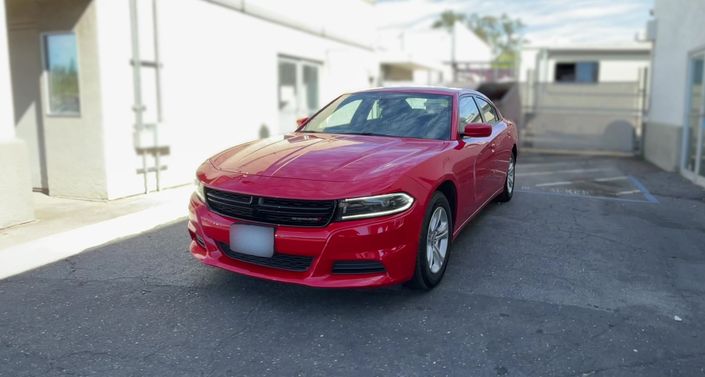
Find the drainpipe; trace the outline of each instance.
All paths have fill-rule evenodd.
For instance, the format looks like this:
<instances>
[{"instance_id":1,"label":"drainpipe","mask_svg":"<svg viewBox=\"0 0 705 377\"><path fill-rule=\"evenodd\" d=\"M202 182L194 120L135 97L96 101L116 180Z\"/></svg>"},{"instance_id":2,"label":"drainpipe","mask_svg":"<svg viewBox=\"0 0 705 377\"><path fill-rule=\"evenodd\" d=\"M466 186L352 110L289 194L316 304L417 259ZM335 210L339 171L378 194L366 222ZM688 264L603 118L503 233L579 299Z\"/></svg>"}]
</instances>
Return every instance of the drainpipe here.
<instances>
[{"instance_id":1,"label":"drainpipe","mask_svg":"<svg viewBox=\"0 0 705 377\"><path fill-rule=\"evenodd\" d=\"M452 26L451 37L451 60L452 74L453 86L458 80L457 70L456 53L456 22L454 21Z\"/></svg>"},{"instance_id":2,"label":"drainpipe","mask_svg":"<svg viewBox=\"0 0 705 377\"><path fill-rule=\"evenodd\" d=\"M139 31L137 9L137 0L130 0L130 14L131 32L132 56L133 78L133 91L134 99L133 110L135 119L134 130L138 135L144 127L143 120L143 113L145 109L142 102L141 89L141 63L139 47ZM141 152L144 189L145 194L149 192L147 170L146 153L142 150Z\"/></svg>"},{"instance_id":3,"label":"drainpipe","mask_svg":"<svg viewBox=\"0 0 705 377\"><path fill-rule=\"evenodd\" d=\"M160 153L158 139L159 133L159 128L162 123L163 113L162 115L161 80L161 65L159 44L158 23L157 0L152 0L152 4L154 47L154 65L155 73L157 122L154 126L153 134L154 140L155 153L156 187L157 191L161 191L160 175L162 167L160 161Z\"/></svg>"}]
</instances>

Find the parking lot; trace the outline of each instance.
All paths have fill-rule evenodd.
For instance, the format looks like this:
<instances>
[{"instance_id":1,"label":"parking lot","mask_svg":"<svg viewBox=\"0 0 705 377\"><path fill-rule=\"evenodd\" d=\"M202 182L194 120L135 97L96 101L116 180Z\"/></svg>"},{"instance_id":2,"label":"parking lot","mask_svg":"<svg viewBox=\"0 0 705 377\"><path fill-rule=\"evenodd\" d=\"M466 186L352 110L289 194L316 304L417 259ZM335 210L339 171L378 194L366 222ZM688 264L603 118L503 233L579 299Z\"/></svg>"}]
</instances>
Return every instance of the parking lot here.
<instances>
[{"instance_id":1,"label":"parking lot","mask_svg":"<svg viewBox=\"0 0 705 377\"><path fill-rule=\"evenodd\" d=\"M608 157L521 155L517 169L517 193L509 204L491 204L457 238L444 282L428 294L399 287L371 290L321 290L257 280L200 265L187 252L188 236L183 222L115 243L0 281L0 376L248 376L311 375L371 376L381 375L550 376L705 376L705 192L677 175L663 172L637 159Z\"/></svg>"}]
</instances>

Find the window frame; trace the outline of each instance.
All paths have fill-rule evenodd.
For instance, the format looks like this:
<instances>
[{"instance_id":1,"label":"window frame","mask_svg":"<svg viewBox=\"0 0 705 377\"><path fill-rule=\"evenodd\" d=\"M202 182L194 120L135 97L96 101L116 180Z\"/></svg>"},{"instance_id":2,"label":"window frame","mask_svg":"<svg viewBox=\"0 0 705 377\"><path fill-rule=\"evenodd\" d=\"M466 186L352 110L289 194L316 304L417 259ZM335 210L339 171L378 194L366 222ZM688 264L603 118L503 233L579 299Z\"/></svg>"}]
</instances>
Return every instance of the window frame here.
<instances>
[{"instance_id":1,"label":"window frame","mask_svg":"<svg viewBox=\"0 0 705 377\"><path fill-rule=\"evenodd\" d=\"M579 61L557 61L554 63L553 78L553 82L557 84L573 84L592 85L600 83L600 60L581 60ZM581 64L595 64L595 74L594 81L578 81L578 66ZM566 65L570 64L574 66L574 79L571 81L559 81L557 76L558 70L558 65Z\"/></svg>"},{"instance_id":2,"label":"window frame","mask_svg":"<svg viewBox=\"0 0 705 377\"><path fill-rule=\"evenodd\" d=\"M39 45L41 53L42 62L42 83L43 81L42 95L44 102L46 108L44 112L45 116L57 118L81 118L83 111L82 87L80 69L81 65L80 60L79 34L72 30L54 30L56 31L40 32L39 37L40 41ZM77 112L53 112L51 106L51 91L49 62L48 49L48 37L58 35L72 35L75 39L77 80L79 109Z\"/></svg>"},{"instance_id":3,"label":"window frame","mask_svg":"<svg viewBox=\"0 0 705 377\"><path fill-rule=\"evenodd\" d=\"M294 89L294 95L296 98L296 111L299 112L304 110L308 112L309 118L313 117L321 108L321 100L323 72L324 62L297 56L282 54L277 54L277 79L276 83L277 93L277 103L281 104L282 99L281 92L281 76L279 72L279 64L283 62L293 64L295 76ZM313 108L309 108L307 88L304 83L304 72L306 67L314 68L316 72L316 89L317 105ZM277 111L281 112L283 110L279 106Z\"/></svg>"},{"instance_id":4,"label":"window frame","mask_svg":"<svg viewBox=\"0 0 705 377\"><path fill-rule=\"evenodd\" d=\"M480 119L484 122L484 118L475 98L476 96L470 94L466 94L459 97L458 103L457 116L457 132L462 135L464 131L464 125L462 125L460 112L461 110L461 101L467 98L471 100L477 110L479 117L480 115Z\"/></svg>"},{"instance_id":5,"label":"window frame","mask_svg":"<svg viewBox=\"0 0 705 377\"><path fill-rule=\"evenodd\" d=\"M499 113L498 111L492 102L483 98L477 96L473 96L474 99L477 107L480 112L480 116L482 117L484 123L491 124L489 125L494 125L502 121ZM487 103L490 108L494 114L495 118L495 122L493 123L489 123L485 117L483 113L482 108L477 102L478 100L482 100L483 102Z\"/></svg>"}]
</instances>

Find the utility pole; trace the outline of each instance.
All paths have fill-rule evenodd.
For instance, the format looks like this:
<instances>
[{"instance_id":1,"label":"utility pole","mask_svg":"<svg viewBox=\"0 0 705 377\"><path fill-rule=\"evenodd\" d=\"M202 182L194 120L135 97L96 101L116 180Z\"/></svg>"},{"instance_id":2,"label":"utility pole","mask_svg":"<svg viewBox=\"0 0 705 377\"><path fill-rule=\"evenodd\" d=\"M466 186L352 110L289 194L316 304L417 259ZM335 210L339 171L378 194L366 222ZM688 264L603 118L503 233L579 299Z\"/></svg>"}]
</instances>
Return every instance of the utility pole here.
<instances>
[{"instance_id":1,"label":"utility pole","mask_svg":"<svg viewBox=\"0 0 705 377\"><path fill-rule=\"evenodd\" d=\"M452 80L454 84L458 81L457 72L456 49L456 27L457 21L453 19L453 23L451 27L451 58L452 76Z\"/></svg>"}]
</instances>

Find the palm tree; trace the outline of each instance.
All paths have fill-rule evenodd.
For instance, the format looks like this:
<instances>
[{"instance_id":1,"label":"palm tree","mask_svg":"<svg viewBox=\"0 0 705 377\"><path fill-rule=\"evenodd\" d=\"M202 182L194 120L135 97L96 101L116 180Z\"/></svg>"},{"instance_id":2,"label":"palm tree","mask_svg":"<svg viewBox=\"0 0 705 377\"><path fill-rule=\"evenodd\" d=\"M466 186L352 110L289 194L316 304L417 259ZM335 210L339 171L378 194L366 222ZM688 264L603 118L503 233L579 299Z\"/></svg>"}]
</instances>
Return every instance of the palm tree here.
<instances>
[{"instance_id":1,"label":"palm tree","mask_svg":"<svg viewBox=\"0 0 705 377\"><path fill-rule=\"evenodd\" d=\"M433 23L432 27L437 29L441 28L446 30L451 36L451 61L453 82L457 81L457 66L455 53L456 39L454 28L457 22L464 22L467 16L461 13L457 13L451 10L447 10L440 14L439 18Z\"/></svg>"},{"instance_id":2,"label":"palm tree","mask_svg":"<svg viewBox=\"0 0 705 377\"><path fill-rule=\"evenodd\" d=\"M466 19L466 15L461 13L457 13L451 10L447 10L440 14L439 18L433 23L432 28L442 28L451 33L456 22L464 22Z\"/></svg>"}]
</instances>

